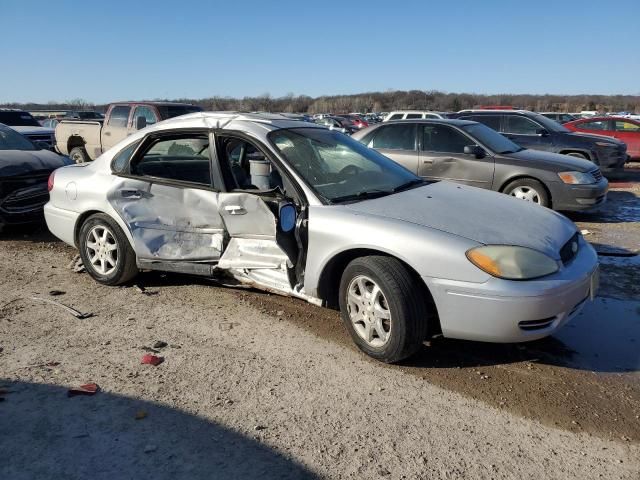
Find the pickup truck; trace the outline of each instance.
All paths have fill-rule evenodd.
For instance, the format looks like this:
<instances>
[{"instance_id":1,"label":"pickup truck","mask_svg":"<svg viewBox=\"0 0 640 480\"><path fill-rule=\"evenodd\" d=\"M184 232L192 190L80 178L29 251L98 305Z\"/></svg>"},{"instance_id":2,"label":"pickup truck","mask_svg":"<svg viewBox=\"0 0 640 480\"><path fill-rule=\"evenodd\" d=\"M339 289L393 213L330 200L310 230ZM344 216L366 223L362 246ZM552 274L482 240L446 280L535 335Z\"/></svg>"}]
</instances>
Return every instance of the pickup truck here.
<instances>
[{"instance_id":1,"label":"pickup truck","mask_svg":"<svg viewBox=\"0 0 640 480\"><path fill-rule=\"evenodd\" d=\"M168 102L122 102L109 104L104 120L61 120L55 128L56 151L69 156L76 163L83 163L95 159L104 152L131 134L145 127L166 119L190 113L202 111L200 107L188 104Z\"/></svg>"}]
</instances>

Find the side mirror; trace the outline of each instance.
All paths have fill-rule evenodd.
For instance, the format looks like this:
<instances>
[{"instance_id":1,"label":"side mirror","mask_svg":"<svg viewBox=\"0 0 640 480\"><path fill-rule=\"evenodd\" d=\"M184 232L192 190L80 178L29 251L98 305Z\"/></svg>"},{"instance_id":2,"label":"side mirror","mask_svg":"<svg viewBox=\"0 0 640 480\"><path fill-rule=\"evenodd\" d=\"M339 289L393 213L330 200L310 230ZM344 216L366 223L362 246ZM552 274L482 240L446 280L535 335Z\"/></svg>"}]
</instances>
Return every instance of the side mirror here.
<instances>
[{"instance_id":1,"label":"side mirror","mask_svg":"<svg viewBox=\"0 0 640 480\"><path fill-rule=\"evenodd\" d=\"M537 135L542 137L550 135L549 134L549 133L546 129L543 128L536 130L536 132Z\"/></svg>"},{"instance_id":2,"label":"side mirror","mask_svg":"<svg viewBox=\"0 0 640 480\"><path fill-rule=\"evenodd\" d=\"M147 126L147 122L146 117L142 116L138 116L137 118L136 116L136 129L139 130L144 128Z\"/></svg>"},{"instance_id":3,"label":"side mirror","mask_svg":"<svg viewBox=\"0 0 640 480\"><path fill-rule=\"evenodd\" d=\"M486 154L485 150L481 147L477 145L470 145L464 147L464 153L468 155L473 155L477 158L479 159L483 158L487 155Z\"/></svg>"},{"instance_id":4,"label":"side mirror","mask_svg":"<svg viewBox=\"0 0 640 480\"><path fill-rule=\"evenodd\" d=\"M296 207L291 203L282 203L279 208L279 224L281 231L286 233L292 231L295 227L297 218L297 214Z\"/></svg>"}]
</instances>

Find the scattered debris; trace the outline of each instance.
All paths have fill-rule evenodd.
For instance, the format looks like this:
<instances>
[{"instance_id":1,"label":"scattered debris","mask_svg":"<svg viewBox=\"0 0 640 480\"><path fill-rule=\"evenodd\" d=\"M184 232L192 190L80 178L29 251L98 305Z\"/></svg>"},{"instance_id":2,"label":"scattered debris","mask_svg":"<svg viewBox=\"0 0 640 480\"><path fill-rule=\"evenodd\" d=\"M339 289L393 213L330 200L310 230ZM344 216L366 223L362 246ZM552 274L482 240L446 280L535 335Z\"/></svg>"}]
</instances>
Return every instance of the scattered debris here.
<instances>
[{"instance_id":1,"label":"scattered debris","mask_svg":"<svg viewBox=\"0 0 640 480\"><path fill-rule=\"evenodd\" d=\"M50 290L49 293L50 296L58 296L66 294L66 292L61 290L57 290L53 289L55 290Z\"/></svg>"},{"instance_id":2,"label":"scattered debris","mask_svg":"<svg viewBox=\"0 0 640 480\"><path fill-rule=\"evenodd\" d=\"M143 346L139 347L139 348L145 351L153 353L160 353L160 351L151 347Z\"/></svg>"},{"instance_id":3,"label":"scattered debris","mask_svg":"<svg viewBox=\"0 0 640 480\"><path fill-rule=\"evenodd\" d=\"M154 366L158 366L160 364L164 361L163 357L156 356L156 355L147 354L142 357L141 362L143 364L149 364Z\"/></svg>"},{"instance_id":4,"label":"scattered debris","mask_svg":"<svg viewBox=\"0 0 640 480\"><path fill-rule=\"evenodd\" d=\"M60 362L52 361L53 362L48 362L44 363L27 365L27 366L22 368L43 368L45 367L52 368L60 365Z\"/></svg>"},{"instance_id":5,"label":"scattered debris","mask_svg":"<svg viewBox=\"0 0 640 480\"><path fill-rule=\"evenodd\" d=\"M79 254L77 254L68 265L67 267L77 273L82 273L86 271L85 267Z\"/></svg>"},{"instance_id":6,"label":"scattered debris","mask_svg":"<svg viewBox=\"0 0 640 480\"><path fill-rule=\"evenodd\" d=\"M255 431L259 431L264 430L268 427L261 425L256 425L254 428Z\"/></svg>"},{"instance_id":7,"label":"scattered debris","mask_svg":"<svg viewBox=\"0 0 640 480\"><path fill-rule=\"evenodd\" d=\"M238 326L241 324L237 322L223 322L219 324L219 329L223 331L227 331L232 329L236 326Z\"/></svg>"},{"instance_id":8,"label":"scattered debris","mask_svg":"<svg viewBox=\"0 0 640 480\"><path fill-rule=\"evenodd\" d=\"M78 387L72 388L67 391L67 396L70 397L81 395L91 396L98 392L99 388L97 384L93 383L88 383Z\"/></svg>"},{"instance_id":9,"label":"scattered debris","mask_svg":"<svg viewBox=\"0 0 640 480\"><path fill-rule=\"evenodd\" d=\"M56 301L49 299L35 296L30 299L55 305L64 309L75 317L79 319L84 319L89 318L94 316L93 313L83 313L73 308Z\"/></svg>"},{"instance_id":10,"label":"scattered debris","mask_svg":"<svg viewBox=\"0 0 640 480\"><path fill-rule=\"evenodd\" d=\"M284 316L285 312L282 310L280 310L276 312L276 316L279 317L280 317Z\"/></svg>"},{"instance_id":11,"label":"scattered debris","mask_svg":"<svg viewBox=\"0 0 640 480\"><path fill-rule=\"evenodd\" d=\"M168 343L160 340L154 343L153 346L154 349L160 349L166 347L167 347Z\"/></svg>"},{"instance_id":12,"label":"scattered debris","mask_svg":"<svg viewBox=\"0 0 640 480\"><path fill-rule=\"evenodd\" d=\"M139 420L143 419L147 417L147 412L142 410L139 411L135 413L135 420Z\"/></svg>"},{"instance_id":13,"label":"scattered debris","mask_svg":"<svg viewBox=\"0 0 640 480\"><path fill-rule=\"evenodd\" d=\"M584 229L579 232L584 236L586 235L590 235L592 232L588 230Z\"/></svg>"},{"instance_id":14,"label":"scattered debris","mask_svg":"<svg viewBox=\"0 0 640 480\"><path fill-rule=\"evenodd\" d=\"M154 291L150 291L148 290L144 287L136 284L134 287L139 293L149 296L156 295L160 292L156 290Z\"/></svg>"}]
</instances>

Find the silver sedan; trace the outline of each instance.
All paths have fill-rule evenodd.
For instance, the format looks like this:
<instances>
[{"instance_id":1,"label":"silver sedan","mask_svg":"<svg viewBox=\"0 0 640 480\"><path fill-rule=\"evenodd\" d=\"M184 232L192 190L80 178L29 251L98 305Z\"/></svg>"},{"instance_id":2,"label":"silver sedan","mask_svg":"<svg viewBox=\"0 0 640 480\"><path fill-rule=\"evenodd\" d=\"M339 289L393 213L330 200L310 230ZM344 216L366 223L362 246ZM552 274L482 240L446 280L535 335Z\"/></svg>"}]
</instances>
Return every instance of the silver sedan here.
<instances>
[{"instance_id":1,"label":"silver sedan","mask_svg":"<svg viewBox=\"0 0 640 480\"><path fill-rule=\"evenodd\" d=\"M157 270L223 277L230 281L304 299L312 303L338 309L356 345L374 358L393 363L416 353L425 339L435 336L494 342L520 342L546 337L570 319L596 293L598 257L570 220L543 207L489 191L446 182L426 182L393 161L339 132L278 116L225 113L196 113L172 119L142 130L122 141L90 164L73 165L56 170L50 179L50 200L44 211L49 229L62 240L78 249L87 271L97 281L110 286L129 282L141 270Z\"/></svg>"}]
</instances>

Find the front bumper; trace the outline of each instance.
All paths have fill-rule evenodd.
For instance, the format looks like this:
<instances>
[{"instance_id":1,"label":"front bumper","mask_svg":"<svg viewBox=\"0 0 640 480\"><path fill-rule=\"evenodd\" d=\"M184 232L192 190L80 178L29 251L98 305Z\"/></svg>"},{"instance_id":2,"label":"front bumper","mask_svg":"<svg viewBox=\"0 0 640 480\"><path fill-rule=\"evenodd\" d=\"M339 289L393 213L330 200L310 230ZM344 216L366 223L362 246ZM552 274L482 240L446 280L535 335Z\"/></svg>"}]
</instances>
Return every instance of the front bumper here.
<instances>
[{"instance_id":1,"label":"front bumper","mask_svg":"<svg viewBox=\"0 0 640 480\"><path fill-rule=\"evenodd\" d=\"M539 279L524 281L510 281L493 277L481 284L428 277L423 277L434 299L438 312L443 335L448 338L503 343L531 341L550 335L578 313L590 297L593 279L598 266L597 255L594 250L584 239L580 239L580 250L576 257L555 274Z\"/></svg>"},{"instance_id":2,"label":"front bumper","mask_svg":"<svg viewBox=\"0 0 640 480\"><path fill-rule=\"evenodd\" d=\"M586 185L572 185L561 182L549 182L548 186L550 190L553 209L561 211L586 211L591 210L605 203L608 189L608 182L606 178L602 177L597 183Z\"/></svg>"}]
</instances>

